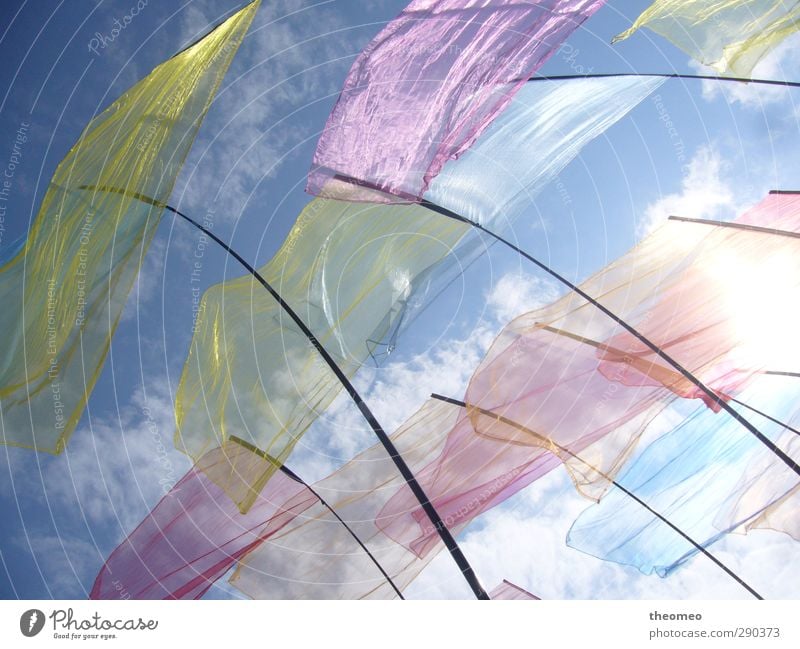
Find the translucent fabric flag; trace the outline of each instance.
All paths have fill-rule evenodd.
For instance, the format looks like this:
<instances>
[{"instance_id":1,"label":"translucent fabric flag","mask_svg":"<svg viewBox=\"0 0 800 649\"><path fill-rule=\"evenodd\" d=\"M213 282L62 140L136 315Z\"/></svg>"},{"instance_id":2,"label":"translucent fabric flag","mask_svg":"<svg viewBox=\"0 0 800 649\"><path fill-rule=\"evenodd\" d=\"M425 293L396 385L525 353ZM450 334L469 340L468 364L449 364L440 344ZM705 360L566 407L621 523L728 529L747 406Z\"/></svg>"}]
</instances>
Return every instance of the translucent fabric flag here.
<instances>
[{"instance_id":1,"label":"translucent fabric flag","mask_svg":"<svg viewBox=\"0 0 800 649\"><path fill-rule=\"evenodd\" d=\"M307 188L309 193L337 198L341 183L335 177L340 174L369 184L402 199L418 200L445 164L468 149L491 121L504 109L514 95L579 25L604 4L604 0L545 0L510 3L497 0L414 0L367 47L355 61L318 144ZM368 190L355 199L369 201L377 198Z\"/></svg>"},{"instance_id":2,"label":"translucent fabric flag","mask_svg":"<svg viewBox=\"0 0 800 649\"><path fill-rule=\"evenodd\" d=\"M768 53L786 38L800 29L800 4L794 0L657 0L642 13L631 28L614 38L612 43L625 39L641 27L646 27L661 35L699 62L712 67L722 74L748 78L756 64Z\"/></svg>"},{"instance_id":3,"label":"translucent fabric flag","mask_svg":"<svg viewBox=\"0 0 800 649\"><path fill-rule=\"evenodd\" d=\"M687 235L690 228L706 229L708 236L692 254L690 262L685 268L660 282L656 299L646 300L625 320L684 366L698 368L694 371L706 384L719 390L722 397L739 389L757 372L777 368L800 369L800 356L794 343L795 323L800 316L800 240L774 233L687 223L675 223L675 236ZM712 407L719 407L682 377L676 376L674 368L626 331L607 341L603 356L608 362L601 371L618 375L619 380L631 384L661 382L681 396L702 398ZM772 194L737 218L734 223L769 228L779 227L790 232L800 231L800 201L796 194Z\"/></svg>"},{"instance_id":4,"label":"translucent fabric flag","mask_svg":"<svg viewBox=\"0 0 800 649\"><path fill-rule=\"evenodd\" d=\"M582 494L598 500L634 449L642 432L657 414L677 397L700 399L714 412L719 405L591 304L576 294L569 294L554 304L517 318L500 333L471 380L464 401L468 411L450 432L443 453L425 470L422 487L453 532L563 462ZM769 233L670 221L627 254L581 284L581 289L648 336L724 399L741 390L771 362L792 357L792 311L800 304L798 240ZM435 535L407 487L388 503L383 531L422 557ZM771 214L777 203L773 197L747 212L749 219L761 222L760 210Z\"/></svg>"},{"instance_id":5,"label":"translucent fabric flag","mask_svg":"<svg viewBox=\"0 0 800 649\"><path fill-rule=\"evenodd\" d=\"M223 480L230 485L236 482L243 491L248 491L252 476L263 474L263 465L272 463L236 442L229 442L224 447L208 452L195 467L186 474L141 523L112 553L97 576L90 595L91 599L198 599L247 552L278 531L300 513L319 501L305 486L281 472L276 473L245 516L240 513L229 498L215 483Z\"/></svg>"},{"instance_id":6,"label":"translucent fabric flag","mask_svg":"<svg viewBox=\"0 0 800 649\"><path fill-rule=\"evenodd\" d=\"M759 520L771 504L780 502L796 483L796 476L733 419L704 408L698 410L681 424L646 447L619 475L617 481L706 548L724 535ZM567 545L603 559L635 567L645 574L656 573L664 577L699 551L695 547L619 490L612 488L599 504L592 506L579 516L568 534ZM791 379L767 376L760 378L740 399L781 420L797 421L791 415L797 411ZM790 452L782 426L748 412L760 430ZM795 480L787 479L790 472Z\"/></svg>"},{"instance_id":7,"label":"translucent fabric flag","mask_svg":"<svg viewBox=\"0 0 800 649\"><path fill-rule=\"evenodd\" d=\"M585 145L600 135L627 114L666 80L658 77L634 76L587 79L549 80L543 79L531 81L523 86L503 113L494 120L471 148L458 159L447 163L440 174L434 179L424 198L483 225L506 225L522 216L540 190L551 181L578 155Z\"/></svg>"},{"instance_id":8,"label":"translucent fabric flag","mask_svg":"<svg viewBox=\"0 0 800 649\"><path fill-rule=\"evenodd\" d=\"M760 461L761 467L748 467L747 490L741 497L742 502L737 502L724 520L731 523L742 520L741 510L747 512L753 508L753 503L772 502L758 516L743 525L745 531L761 529L789 534L796 541L800 541L800 518L797 514L800 509L800 485L788 475L786 467L761 456ZM800 452L797 448L797 437L793 432L778 440L781 447L787 450L794 459L800 457ZM800 427L800 417L794 416L791 421L794 428ZM787 491L783 491L787 485L794 485Z\"/></svg>"},{"instance_id":9,"label":"translucent fabric flag","mask_svg":"<svg viewBox=\"0 0 800 649\"><path fill-rule=\"evenodd\" d=\"M160 219L161 213L199 126L258 7L258 0L245 7L202 39L160 65L89 123L79 140L56 169L23 248L0 268L0 297L4 305L0 322L6 340L0 358L0 404L3 410L3 443L54 453L61 452L79 420L100 371L128 295Z\"/></svg>"},{"instance_id":10,"label":"translucent fabric flag","mask_svg":"<svg viewBox=\"0 0 800 649\"><path fill-rule=\"evenodd\" d=\"M198 460L206 452L221 445L233 434L283 463L300 437L342 389L339 381L280 305L254 278L247 276L209 288L201 301L190 350L176 395L176 447ZM375 341L383 340L403 313L406 303L430 281L426 272L447 255L469 227L418 206L376 205L317 199L305 208L280 250L259 272L299 315L347 376L352 376L370 356ZM276 468L265 465L265 474L257 479L262 486ZM255 491L238 503L245 512Z\"/></svg>"},{"instance_id":11,"label":"translucent fabric flag","mask_svg":"<svg viewBox=\"0 0 800 649\"><path fill-rule=\"evenodd\" d=\"M491 600L539 600L541 599L524 589L504 579L500 584L490 591L489 596Z\"/></svg>"},{"instance_id":12,"label":"translucent fabric flag","mask_svg":"<svg viewBox=\"0 0 800 649\"><path fill-rule=\"evenodd\" d=\"M737 223L775 229L781 231L800 233L800 220L798 216L800 212L800 192L790 191L772 191L759 205L757 209L749 210L736 219Z\"/></svg>"},{"instance_id":13,"label":"translucent fabric flag","mask_svg":"<svg viewBox=\"0 0 800 649\"><path fill-rule=\"evenodd\" d=\"M397 597L395 592L374 564L342 525L320 504L305 511L242 559L229 583L254 599L386 599ZM405 483L384 448L378 444L361 453L330 476L314 484L313 490L328 502L367 547L402 592L444 546L440 541L425 558L420 558L382 533L376 523L388 524L391 520L379 516L388 499ZM455 423L456 410L447 403L430 401L413 417L390 437L414 474L421 478L430 459L440 453L445 436ZM292 503L286 503L279 509L292 509Z\"/></svg>"}]
</instances>

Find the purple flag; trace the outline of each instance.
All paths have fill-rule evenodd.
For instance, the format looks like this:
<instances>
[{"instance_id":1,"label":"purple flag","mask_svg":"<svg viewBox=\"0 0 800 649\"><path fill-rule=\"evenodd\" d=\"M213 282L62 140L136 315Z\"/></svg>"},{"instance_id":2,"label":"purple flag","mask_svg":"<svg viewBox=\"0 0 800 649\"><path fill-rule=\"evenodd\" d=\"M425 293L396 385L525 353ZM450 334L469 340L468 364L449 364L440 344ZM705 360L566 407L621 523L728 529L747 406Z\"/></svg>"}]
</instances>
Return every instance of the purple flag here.
<instances>
[{"instance_id":1,"label":"purple flag","mask_svg":"<svg viewBox=\"0 0 800 649\"><path fill-rule=\"evenodd\" d=\"M447 161L455 158L468 149L491 121L503 110L519 88L532 76L582 22L602 6L606 0L552 0L506 2L498 0L415 0L377 36L357 58L317 145L307 188L308 193L337 198L346 195L348 199L376 202L393 200L370 190L378 189L405 200L418 200ZM363 183L363 190L353 193L352 180Z\"/></svg>"}]
</instances>

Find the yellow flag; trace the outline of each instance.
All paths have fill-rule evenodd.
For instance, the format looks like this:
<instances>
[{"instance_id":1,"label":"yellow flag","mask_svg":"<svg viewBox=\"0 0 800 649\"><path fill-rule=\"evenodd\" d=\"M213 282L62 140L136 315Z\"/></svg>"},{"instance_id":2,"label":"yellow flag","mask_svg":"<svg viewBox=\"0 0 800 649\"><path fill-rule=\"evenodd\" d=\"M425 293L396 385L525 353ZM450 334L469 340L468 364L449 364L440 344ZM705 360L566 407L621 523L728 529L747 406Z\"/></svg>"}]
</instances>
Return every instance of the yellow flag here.
<instances>
[{"instance_id":1,"label":"yellow flag","mask_svg":"<svg viewBox=\"0 0 800 649\"><path fill-rule=\"evenodd\" d=\"M722 74L749 78L757 62L787 37L800 29L800 3L790 0L656 0L639 17L631 28L615 37L612 43L625 39L641 27L646 27L663 36L699 62L712 67Z\"/></svg>"},{"instance_id":2,"label":"yellow flag","mask_svg":"<svg viewBox=\"0 0 800 649\"><path fill-rule=\"evenodd\" d=\"M163 210L199 126L261 2L257 0L242 9L197 42L160 65L91 121L55 172L23 248L0 268L0 324L5 340L0 357L1 443L55 453L61 452L79 420L100 371L121 314Z\"/></svg>"},{"instance_id":3,"label":"yellow flag","mask_svg":"<svg viewBox=\"0 0 800 649\"><path fill-rule=\"evenodd\" d=\"M390 335L414 299L421 299L433 267L449 254L470 227L417 205L379 205L317 198L304 209L278 253L258 272L275 288L311 330L347 376L352 377L370 357L376 343ZM319 417L341 390L342 385L307 338L275 300L252 276L244 276L209 288L200 301L193 338L176 397L176 446L197 461L207 452L237 436L282 464L308 427ZM220 485L245 513L277 466L265 464L265 473L252 478L251 487L242 491L240 481Z\"/></svg>"}]
</instances>

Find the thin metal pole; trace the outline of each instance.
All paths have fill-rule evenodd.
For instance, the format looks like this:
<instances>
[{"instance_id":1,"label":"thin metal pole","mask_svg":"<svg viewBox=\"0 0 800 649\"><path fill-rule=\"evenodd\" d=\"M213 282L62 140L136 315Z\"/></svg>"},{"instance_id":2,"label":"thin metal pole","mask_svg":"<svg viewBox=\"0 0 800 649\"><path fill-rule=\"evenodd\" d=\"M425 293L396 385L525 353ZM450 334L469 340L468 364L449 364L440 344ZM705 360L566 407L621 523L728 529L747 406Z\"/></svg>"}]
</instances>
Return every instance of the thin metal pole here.
<instances>
[{"instance_id":1,"label":"thin metal pole","mask_svg":"<svg viewBox=\"0 0 800 649\"><path fill-rule=\"evenodd\" d=\"M671 215L668 220L679 222L697 224L718 227L728 228L754 232L800 239L800 232L795 232L786 230L771 228L749 224L726 221L692 218Z\"/></svg>"},{"instance_id":2,"label":"thin metal pole","mask_svg":"<svg viewBox=\"0 0 800 649\"><path fill-rule=\"evenodd\" d=\"M432 393L431 398L464 408L476 410L503 423L543 440L586 466L608 481L633 500L668 526L696 548L713 562L757 599L761 600L764 598L732 570L710 553L707 549L633 493L607 474L586 461L570 450L514 421L490 411L455 399Z\"/></svg>"},{"instance_id":3,"label":"thin metal pole","mask_svg":"<svg viewBox=\"0 0 800 649\"><path fill-rule=\"evenodd\" d=\"M549 332L569 338L588 345L617 356L624 357L626 354L622 351L600 342L574 334L570 332L547 325L541 325L543 329ZM800 431L752 406L729 395L720 393L722 396L782 427L796 434L800 435Z\"/></svg>"},{"instance_id":4,"label":"thin metal pole","mask_svg":"<svg viewBox=\"0 0 800 649\"><path fill-rule=\"evenodd\" d=\"M800 431L784 422L783 422L752 406L733 397L728 396L728 398L739 405L753 412L795 434L800 436Z\"/></svg>"},{"instance_id":5,"label":"thin metal pole","mask_svg":"<svg viewBox=\"0 0 800 649\"><path fill-rule=\"evenodd\" d=\"M623 77L653 77L671 79L681 79L717 81L741 83L750 83L758 85L769 85L787 87L800 88L800 82L796 82L780 80L762 79L751 79L740 77L727 77L711 75L701 75L670 73L607 73L605 74L535 76L528 79L529 82L546 81L556 81L576 79L612 78Z\"/></svg>"}]
</instances>

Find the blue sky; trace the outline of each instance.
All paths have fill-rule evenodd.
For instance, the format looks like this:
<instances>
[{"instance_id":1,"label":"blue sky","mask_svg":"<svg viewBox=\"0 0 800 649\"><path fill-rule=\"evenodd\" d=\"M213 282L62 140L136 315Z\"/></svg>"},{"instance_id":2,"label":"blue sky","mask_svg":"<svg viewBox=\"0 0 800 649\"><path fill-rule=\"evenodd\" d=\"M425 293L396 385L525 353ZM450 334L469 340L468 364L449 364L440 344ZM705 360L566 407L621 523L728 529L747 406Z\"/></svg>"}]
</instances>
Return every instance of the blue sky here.
<instances>
[{"instance_id":1,"label":"blue sky","mask_svg":"<svg viewBox=\"0 0 800 649\"><path fill-rule=\"evenodd\" d=\"M65 455L54 459L0 446L0 598L85 597L104 557L156 502L163 484L180 477L190 464L171 448L173 396L191 336L191 260L199 248L197 233L165 216L87 411ZM530 217L514 224L514 234L522 245L572 279L581 279L624 252L667 214L729 219L773 188L799 189L800 94L794 91L672 80L587 148L530 206ZM317 138L355 54L406 4L403 0L379 0L374 2L286 0L263 5L206 119L171 201L199 219L211 214L215 231L257 266L270 259L308 199L302 188ZM150 1L105 48L95 45L131 12L134 0L8 3L0 47L0 162L4 167L21 126L27 130L0 239L2 247L27 231L54 169L89 120L144 74L240 6L229 0ZM563 473L557 472L478 521L461 537L466 551L489 586L505 577L545 597L739 597L741 592L697 558L665 580L601 562L564 547L563 538L572 520L588 504L570 490ZM401 337L398 351L387 366L359 377L359 382L387 428L394 428L415 411L428 388L456 395L495 332L514 315L558 293L548 281L505 250L493 248ZM648 5L647 1L608 2L541 70L548 75L600 72L696 72L699 68L666 41L644 30L612 49L608 42ZM308 436L293 462L307 479L317 478L371 442L350 405L340 399ZM798 596L778 577L798 551L778 534L758 533L726 540L720 549L772 597ZM446 557L439 557L411 589L412 596L466 596ZM781 78L800 67L800 41L794 37L756 68L756 76ZM239 267L216 249L203 249L202 286L242 274ZM671 136L661 118L666 112L677 129ZM444 326L450 337L434 344ZM228 596L224 585L210 595Z\"/></svg>"}]
</instances>

